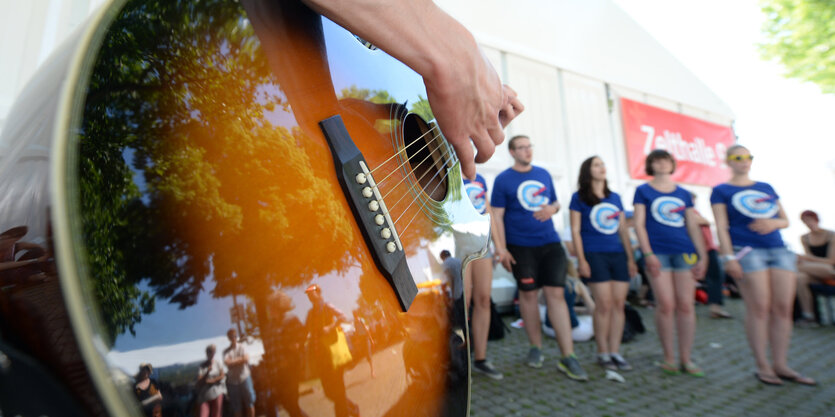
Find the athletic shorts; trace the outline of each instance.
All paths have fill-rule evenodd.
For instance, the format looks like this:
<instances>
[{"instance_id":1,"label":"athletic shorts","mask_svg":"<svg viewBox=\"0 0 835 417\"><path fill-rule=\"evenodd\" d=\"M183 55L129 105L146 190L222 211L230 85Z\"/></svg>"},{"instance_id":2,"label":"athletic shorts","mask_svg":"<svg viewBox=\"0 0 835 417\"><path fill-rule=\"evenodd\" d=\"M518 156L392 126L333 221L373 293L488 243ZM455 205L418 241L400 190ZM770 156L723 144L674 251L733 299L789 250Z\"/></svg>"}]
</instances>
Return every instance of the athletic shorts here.
<instances>
[{"instance_id":1,"label":"athletic shorts","mask_svg":"<svg viewBox=\"0 0 835 417\"><path fill-rule=\"evenodd\" d=\"M740 265L745 273L769 269L778 269L792 272L796 272L796 255L785 247L778 247L776 248L754 248L739 260ZM734 252L738 252L743 248L734 246Z\"/></svg>"},{"instance_id":2,"label":"athletic shorts","mask_svg":"<svg viewBox=\"0 0 835 417\"><path fill-rule=\"evenodd\" d=\"M590 252L585 254L586 261L588 262L591 270L591 276L588 280L589 283L599 283L611 281L630 282L630 277L628 271L627 257L625 252Z\"/></svg>"},{"instance_id":3,"label":"athletic shorts","mask_svg":"<svg viewBox=\"0 0 835 417\"><path fill-rule=\"evenodd\" d=\"M508 250L517 263L512 266L512 271L517 284L517 288L521 291L533 291L545 286L560 287L565 286L567 260L565 252L560 242L534 247L507 245Z\"/></svg>"},{"instance_id":4,"label":"athletic shorts","mask_svg":"<svg viewBox=\"0 0 835 417\"><path fill-rule=\"evenodd\" d=\"M660 262L661 266L661 270L683 271L687 271L691 270L698 260L697 254L693 253L680 253L678 254L654 254Z\"/></svg>"}]
</instances>

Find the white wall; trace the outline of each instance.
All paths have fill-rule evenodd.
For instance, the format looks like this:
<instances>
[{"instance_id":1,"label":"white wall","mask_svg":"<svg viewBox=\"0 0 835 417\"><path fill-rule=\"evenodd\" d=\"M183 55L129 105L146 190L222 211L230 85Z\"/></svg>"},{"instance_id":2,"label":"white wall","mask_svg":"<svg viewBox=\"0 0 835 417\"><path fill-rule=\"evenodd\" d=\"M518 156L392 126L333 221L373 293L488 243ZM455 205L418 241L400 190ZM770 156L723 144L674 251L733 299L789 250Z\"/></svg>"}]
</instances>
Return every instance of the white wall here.
<instances>
[{"instance_id":1,"label":"white wall","mask_svg":"<svg viewBox=\"0 0 835 417\"><path fill-rule=\"evenodd\" d=\"M0 3L0 130L2 130L6 118L14 101L40 64L44 62L51 52L77 28L92 12L106 0L38 0L16 1L9 0Z\"/></svg>"}]
</instances>

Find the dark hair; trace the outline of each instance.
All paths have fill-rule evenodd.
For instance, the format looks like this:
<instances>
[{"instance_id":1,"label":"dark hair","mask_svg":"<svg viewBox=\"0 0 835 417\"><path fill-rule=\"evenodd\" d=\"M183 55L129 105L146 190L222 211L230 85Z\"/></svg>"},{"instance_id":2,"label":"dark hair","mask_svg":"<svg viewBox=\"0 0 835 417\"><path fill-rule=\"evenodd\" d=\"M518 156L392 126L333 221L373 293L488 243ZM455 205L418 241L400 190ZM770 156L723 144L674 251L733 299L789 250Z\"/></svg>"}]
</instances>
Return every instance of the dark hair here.
<instances>
[{"instance_id":1,"label":"dark hair","mask_svg":"<svg viewBox=\"0 0 835 417\"><path fill-rule=\"evenodd\" d=\"M801 213L800 218L801 220L805 218L810 218L818 222L819 222L819 217L817 213L811 210L806 210Z\"/></svg>"},{"instance_id":2,"label":"dark hair","mask_svg":"<svg viewBox=\"0 0 835 417\"><path fill-rule=\"evenodd\" d=\"M673 166L671 174L675 172L676 166L676 161L670 153L665 150L657 149L650 152L647 156L645 162L645 171L647 175L651 176L655 175L654 171L651 164L657 160L663 159L667 159L671 161Z\"/></svg>"},{"instance_id":3,"label":"dark hair","mask_svg":"<svg viewBox=\"0 0 835 417\"><path fill-rule=\"evenodd\" d=\"M597 156L592 156L583 161L580 167L578 178L578 196L582 202L590 206L593 206L601 202L600 198L593 192L592 185L591 165L592 165L594 159L601 159ZM611 192L608 187L608 181L604 179L604 189L603 187L604 198L609 196Z\"/></svg>"},{"instance_id":4,"label":"dark hair","mask_svg":"<svg viewBox=\"0 0 835 417\"><path fill-rule=\"evenodd\" d=\"M519 134L521 135L516 135L511 138L508 143L508 149L510 150L514 150L515 148L515 143L518 139L525 138L530 139L528 135Z\"/></svg>"},{"instance_id":5,"label":"dark hair","mask_svg":"<svg viewBox=\"0 0 835 417\"><path fill-rule=\"evenodd\" d=\"M449 257L451 257L451 253L447 250L442 250L440 253L440 258L443 260Z\"/></svg>"}]
</instances>

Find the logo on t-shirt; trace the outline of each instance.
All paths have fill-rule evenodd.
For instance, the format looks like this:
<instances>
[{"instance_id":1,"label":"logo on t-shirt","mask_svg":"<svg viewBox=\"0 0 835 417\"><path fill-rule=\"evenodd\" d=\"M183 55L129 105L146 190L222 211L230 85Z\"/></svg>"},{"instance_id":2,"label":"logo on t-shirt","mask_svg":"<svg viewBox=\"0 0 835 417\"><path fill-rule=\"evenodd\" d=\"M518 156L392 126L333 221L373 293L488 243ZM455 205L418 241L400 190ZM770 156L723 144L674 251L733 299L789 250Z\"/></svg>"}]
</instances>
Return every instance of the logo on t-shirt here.
<instances>
[{"instance_id":1,"label":"logo on t-shirt","mask_svg":"<svg viewBox=\"0 0 835 417\"><path fill-rule=\"evenodd\" d=\"M678 198L669 196L663 196L654 200L651 206L650 211L654 219L659 223L672 227L683 227L685 223L684 212L686 208L685 202Z\"/></svg>"},{"instance_id":2,"label":"logo on t-shirt","mask_svg":"<svg viewBox=\"0 0 835 417\"><path fill-rule=\"evenodd\" d=\"M485 213L486 205L486 199L485 197L486 193L485 189L481 183L477 182L471 182L466 184L465 185L465 191L476 210L481 213Z\"/></svg>"},{"instance_id":3,"label":"logo on t-shirt","mask_svg":"<svg viewBox=\"0 0 835 417\"><path fill-rule=\"evenodd\" d=\"M539 211L543 205L549 204L549 199L547 195L547 187L539 181L533 180L527 180L520 184L517 190L517 197L521 205L527 210L532 211Z\"/></svg>"},{"instance_id":4,"label":"logo on t-shirt","mask_svg":"<svg viewBox=\"0 0 835 417\"><path fill-rule=\"evenodd\" d=\"M771 218L778 213L779 208L776 202L776 196L769 195L757 190L750 189L738 192L733 195L731 202L734 208L746 216L752 218Z\"/></svg>"},{"instance_id":5,"label":"logo on t-shirt","mask_svg":"<svg viewBox=\"0 0 835 417\"><path fill-rule=\"evenodd\" d=\"M593 207L589 215L590 222L594 229L603 234L611 235L618 231L620 216L620 212L616 205L609 203L599 203Z\"/></svg>"}]
</instances>

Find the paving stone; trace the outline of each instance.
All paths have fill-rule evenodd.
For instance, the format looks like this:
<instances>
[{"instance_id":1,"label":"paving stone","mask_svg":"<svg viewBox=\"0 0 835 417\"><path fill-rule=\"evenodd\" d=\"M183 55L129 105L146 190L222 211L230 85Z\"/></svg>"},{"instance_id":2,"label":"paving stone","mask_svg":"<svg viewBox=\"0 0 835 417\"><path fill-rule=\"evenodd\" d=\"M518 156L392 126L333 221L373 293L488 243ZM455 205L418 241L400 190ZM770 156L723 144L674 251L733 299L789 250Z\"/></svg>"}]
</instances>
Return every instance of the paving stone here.
<instances>
[{"instance_id":1,"label":"paving stone","mask_svg":"<svg viewBox=\"0 0 835 417\"><path fill-rule=\"evenodd\" d=\"M502 381L495 381L478 374L473 375L471 415L475 417L522 416L685 416L700 415L725 416L811 416L832 415L835 408L835 325L811 329L795 329L790 351L790 365L799 371L819 381L819 387L807 387L790 384L780 387L767 387L754 379L754 364L745 337L743 325L744 314L741 300L726 300L726 309L735 316L730 320L710 320L706 306L697 306L697 328L692 357L706 372L706 378L696 378L685 375L670 376L662 373L655 364L661 360L661 350L654 327L653 310L638 308L648 331L631 342L623 345L621 351L636 369L620 373L626 380L625 384L604 379L605 373L595 363L595 346L593 342L575 344L575 353L592 380L584 383L571 381L555 369L560 353L555 341L547 338L543 349L546 359L542 369L533 369L522 364L529 346L523 329L512 329L503 340L489 342L488 355L494 365L506 375ZM513 317L503 317L506 323L513 321Z\"/></svg>"}]
</instances>

